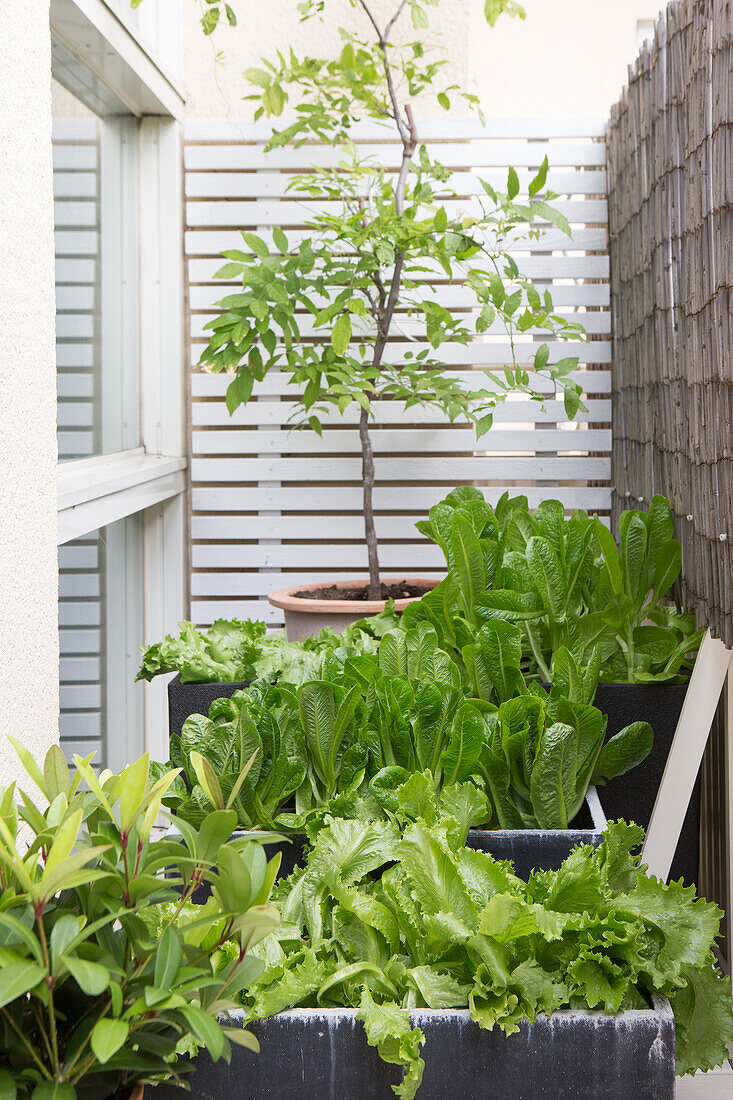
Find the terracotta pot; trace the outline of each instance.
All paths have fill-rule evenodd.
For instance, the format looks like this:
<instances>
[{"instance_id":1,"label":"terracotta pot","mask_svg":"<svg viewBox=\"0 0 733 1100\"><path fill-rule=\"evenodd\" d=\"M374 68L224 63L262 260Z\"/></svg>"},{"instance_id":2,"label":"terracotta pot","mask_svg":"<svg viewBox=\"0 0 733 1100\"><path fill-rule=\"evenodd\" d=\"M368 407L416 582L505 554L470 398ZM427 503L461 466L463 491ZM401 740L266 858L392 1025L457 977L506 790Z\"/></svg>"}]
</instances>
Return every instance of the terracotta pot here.
<instances>
[{"instance_id":1,"label":"terracotta pot","mask_svg":"<svg viewBox=\"0 0 733 1100\"><path fill-rule=\"evenodd\" d=\"M384 610L387 601L382 600L314 599L301 597L299 593L321 586L318 581L310 584L283 589L270 593L268 598L271 605L284 610L286 635L288 641L297 641L317 633L324 627L329 626L339 633L358 620L378 613ZM388 583L406 583L423 586L425 593L436 587L440 580L418 577L389 578ZM369 584L366 579L333 581L334 587L342 589ZM395 600L395 610L400 611L420 597L411 597Z\"/></svg>"}]
</instances>

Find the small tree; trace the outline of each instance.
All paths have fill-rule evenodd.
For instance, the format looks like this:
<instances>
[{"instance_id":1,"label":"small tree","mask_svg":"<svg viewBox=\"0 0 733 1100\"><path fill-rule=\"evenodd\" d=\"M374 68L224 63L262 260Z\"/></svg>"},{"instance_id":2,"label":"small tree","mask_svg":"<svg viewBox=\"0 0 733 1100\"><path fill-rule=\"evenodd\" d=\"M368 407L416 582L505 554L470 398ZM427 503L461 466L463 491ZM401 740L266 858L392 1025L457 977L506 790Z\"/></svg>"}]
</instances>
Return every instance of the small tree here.
<instances>
[{"instance_id":1,"label":"small tree","mask_svg":"<svg viewBox=\"0 0 733 1100\"><path fill-rule=\"evenodd\" d=\"M230 413L251 398L256 385L274 367L285 371L298 391L293 423L321 434L323 414L334 406L341 415L357 404L363 471L363 507L372 599L381 597L373 502L375 472L370 432L375 400L393 400L410 407L438 407L452 422L461 416L474 424L479 437L491 428L493 408L514 391L542 401L531 376L541 375L563 391L568 417L581 407L579 386L569 376L578 359L566 358L551 365L548 344L533 345L532 372L518 362L516 335L536 327L560 336L578 336L583 328L554 313L549 291L540 296L507 250L521 235L538 236L547 221L570 234L568 221L550 205L546 159L521 202L517 171L510 167L505 194L481 179L483 194L470 212L449 213L451 172L434 159L420 139L414 103L422 93L432 93L445 111L454 96L477 108L476 98L438 80L444 63L421 37L397 44L392 37L409 13L418 32L429 26L426 8L441 0L401 0L386 23L379 22L373 0L351 0L369 36L341 27L344 45L339 57L328 60L282 54L245 74L254 88L255 118L280 116L293 95L295 120L284 129L274 131L266 149L314 139L339 148L344 158L337 166L293 178L291 190L315 200L329 200L330 208L307 223L313 234L294 248L280 229L273 229L274 252L257 234L242 233L247 251L227 251L218 279L242 278L243 290L217 303L224 310L205 326L212 333L199 364L211 372L225 370L233 377L226 396ZM447 341L467 342L497 326L506 330L513 354L501 377L486 371L491 388L465 389L433 353ZM352 139L352 126L366 118L395 128L403 150L396 177L379 164L361 158ZM441 305L434 277L460 278L476 301L470 319ZM408 318L427 347L415 353L409 346L390 342ZM514 0L485 0L486 17L492 26L501 13L523 14ZM307 0L299 6L304 20L326 10L328 0ZM328 343L314 343L314 331L328 336Z\"/></svg>"}]
</instances>

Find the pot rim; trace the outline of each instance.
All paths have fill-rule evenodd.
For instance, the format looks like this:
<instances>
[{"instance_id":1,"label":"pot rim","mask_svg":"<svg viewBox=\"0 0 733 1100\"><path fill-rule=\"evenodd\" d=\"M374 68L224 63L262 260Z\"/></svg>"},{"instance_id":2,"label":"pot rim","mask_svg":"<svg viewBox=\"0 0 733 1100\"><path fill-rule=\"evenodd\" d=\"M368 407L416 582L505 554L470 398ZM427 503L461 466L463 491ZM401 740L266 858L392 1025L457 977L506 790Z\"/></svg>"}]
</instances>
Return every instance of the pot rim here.
<instances>
[{"instance_id":1,"label":"pot rim","mask_svg":"<svg viewBox=\"0 0 733 1100\"><path fill-rule=\"evenodd\" d=\"M361 600L337 599L333 600L301 597L297 593L320 586L323 582L314 582L277 590L268 594L268 601L273 606L286 611L295 611L314 614L348 614L352 615L362 613L364 617L384 611L387 600ZM390 577L385 579L386 583L397 583L405 582L424 586L426 592L431 591L440 583L441 578L417 577ZM369 584L368 578L359 578L328 582L341 589ZM395 609L400 612L411 603L421 598L419 595L395 600Z\"/></svg>"}]
</instances>

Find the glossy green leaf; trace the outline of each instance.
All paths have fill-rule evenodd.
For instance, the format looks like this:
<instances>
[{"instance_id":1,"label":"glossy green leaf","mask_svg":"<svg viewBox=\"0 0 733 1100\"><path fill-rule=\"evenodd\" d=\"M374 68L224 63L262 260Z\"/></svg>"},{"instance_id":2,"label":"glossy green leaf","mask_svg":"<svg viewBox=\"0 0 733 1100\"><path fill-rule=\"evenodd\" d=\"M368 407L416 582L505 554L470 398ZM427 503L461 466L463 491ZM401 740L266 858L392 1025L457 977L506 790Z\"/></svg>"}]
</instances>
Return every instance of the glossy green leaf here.
<instances>
[{"instance_id":1,"label":"glossy green leaf","mask_svg":"<svg viewBox=\"0 0 733 1100\"><path fill-rule=\"evenodd\" d=\"M129 1033L129 1025L125 1020L104 1018L98 1020L91 1032L90 1043L92 1050L100 1063L105 1064L120 1050L126 1041Z\"/></svg>"}]
</instances>

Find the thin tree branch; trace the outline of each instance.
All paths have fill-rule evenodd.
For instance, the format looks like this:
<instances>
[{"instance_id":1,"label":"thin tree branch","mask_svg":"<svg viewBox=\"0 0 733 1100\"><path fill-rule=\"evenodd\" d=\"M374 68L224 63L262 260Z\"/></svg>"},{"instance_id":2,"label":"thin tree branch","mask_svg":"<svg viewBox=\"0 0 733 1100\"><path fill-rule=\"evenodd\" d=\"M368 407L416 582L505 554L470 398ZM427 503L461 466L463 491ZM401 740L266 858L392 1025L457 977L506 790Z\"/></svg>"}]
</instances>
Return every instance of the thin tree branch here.
<instances>
[{"instance_id":1,"label":"thin tree branch","mask_svg":"<svg viewBox=\"0 0 733 1100\"><path fill-rule=\"evenodd\" d=\"M405 122L400 113L392 70L387 55L388 44L387 35L405 8L407 0L402 0L396 12L387 25L385 33L382 32L366 0L359 0L360 5L372 24L377 35L379 45L382 51L382 59L389 96L393 111L393 118L398 128L400 136L404 143L409 141L410 135L409 123Z\"/></svg>"}]
</instances>

